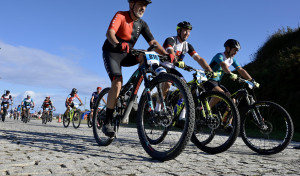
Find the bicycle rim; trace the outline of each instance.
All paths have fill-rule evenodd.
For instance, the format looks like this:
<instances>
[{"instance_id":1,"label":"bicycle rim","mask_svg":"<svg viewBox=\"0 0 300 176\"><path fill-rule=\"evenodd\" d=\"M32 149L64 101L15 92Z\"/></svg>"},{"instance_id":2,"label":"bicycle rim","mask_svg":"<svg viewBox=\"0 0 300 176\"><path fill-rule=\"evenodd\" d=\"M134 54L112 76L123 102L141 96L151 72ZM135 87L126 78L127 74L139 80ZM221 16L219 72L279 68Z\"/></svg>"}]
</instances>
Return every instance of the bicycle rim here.
<instances>
[{"instance_id":1,"label":"bicycle rim","mask_svg":"<svg viewBox=\"0 0 300 176\"><path fill-rule=\"evenodd\" d=\"M201 99L197 100L196 111L195 130L192 136L191 140L197 147L203 151L211 154L215 154L220 153L225 151L231 147L235 141L239 133L240 125L240 119L238 111L235 105L231 99L221 92L209 91L201 94L200 98ZM211 113L208 113L208 111L206 103L208 103L213 99L218 98L218 102L215 106L211 107Z\"/></svg>"},{"instance_id":2,"label":"bicycle rim","mask_svg":"<svg viewBox=\"0 0 300 176\"><path fill-rule=\"evenodd\" d=\"M178 77L174 75L168 74L161 74L153 79L150 83L150 88L151 96L153 104L153 108L155 109L157 99L163 83L173 83L169 91L173 91L178 89L182 96L184 104L183 108L187 109L186 110L185 120L179 120L177 113L174 113L174 109L180 97L178 96L173 97L169 102L165 101L166 105L166 109L159 110L160 113L156 112L154 118L149 112L149 103L147 99L147 96L144 91L139 103L137 122L138 134L142 145L145 150L152 158L164 161L176 158L184 149L190 139L194 126L194 105L193 101L192 96L189 89L185 83Z\"/></svg>"},{"instance_id":3,"label":"bicycle rim","mask_svg":"<svg viewBox=\"0 0 300 176\"><path fill-rule=\"evenodd\" d=\"M94 108L92 124L94 137L98 145L102 146L106 146L110 145L114 138L107 137L102 131L102 129L106 113L106 103L102 100L104 99L107 103L107 96L110 89L111 88L106 88L101 91L99 96L98 97Z\"/></svg>"},{"instance_id":4,"label":"bicycle rim","mask_svg":"<svg viewBox=\"0 0 300 176\"><path fill-rule=\"evenodd\" d=\"M292 139L294 131L293 123L291 118L287 111L282 107L276 103L265 101L260 101L262 102L257 102L249 108L247 112L242 116L243 120L242 127L242 138L245 143L249 148L258 153L263 154L274 154L280 152L286 148ZM263 120L259 120L261 124L263 122L264 125L259 125L254 119L253 114L253 110L256 114L260 114Z\"/></svg>"}]
</instances>

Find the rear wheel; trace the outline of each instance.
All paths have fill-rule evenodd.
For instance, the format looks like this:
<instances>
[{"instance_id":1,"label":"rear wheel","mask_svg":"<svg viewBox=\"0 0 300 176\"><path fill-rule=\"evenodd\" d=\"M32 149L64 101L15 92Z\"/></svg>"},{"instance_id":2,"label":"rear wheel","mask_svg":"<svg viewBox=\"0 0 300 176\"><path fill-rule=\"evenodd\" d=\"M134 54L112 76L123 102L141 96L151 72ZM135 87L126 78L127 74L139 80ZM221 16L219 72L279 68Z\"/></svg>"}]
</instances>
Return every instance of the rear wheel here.
<instances>
[{"instance_id":1,"label":"rear wheel","mask_svg":"<svg viewBox=\"0 0 300 176\"><path fill-rule=\"evenodd\" d=\"M98 145L103 146L107 146L111 144L114 139L106 136L105 135L102 131L102 129L106 115L106 103L102 100L104 99L107 103L107 96L110 89L111 88L104 88L100 93L97 99L94 109L92 122L93 124L93 131L94 137Z\"/></svg>"},{"instance_id":2,"label":"rear wheel","mask_svg":"<svg viewBox=\"0 0 300 176\"><path fill-rule=\"evenodd\" d=\"M208 91L201 94L199 100L196 101L196 112L195 129L193 134L191 140L198 148L205 152L212 154L220 153L225 151L232 146L236 139L239 133L240 125L240 120L239 113L236 106L231 99L224 94L220 92ZM215 106L211 107L208 105L212 98L218 98L218 102ZM210 107L211 113L209 113L209 109Z\"/></svg>"},{"instance_id":3,"label":"rear wheel","mask_svg":"<svg viewBox=\"0 0 300 176\"><path fill-rule=\"evenodd\" d=\"M241 135L243 140L248 147L252 150L258 153L267 155L271 154L275 154L280 152L286 148L292 139L294 131L293 123L291 117L285 109L279 105L273 102L265 101L260 101L262 102L257 102L250 106L248 110L242 115L242 124ZM259 119L258 121L254 119Z\"/></svg>"},{"instance_id":4,"label":"rear wheel","mask_svg":"<svg viewBox=\"0 0 300 176\"><path fill-rule=\"evenodd\" d=\"M151 95L152 103L153 103L155 99L160 102L165 101L166 107L156 112L151 110L155 109L156 103L151 106L147 96L146 91L144 91L140 100L138 109L137 124L139 138L144 149L152 158L164 161L176 158L184 149L188 143L192 134L194 127L194 102L188 86L177 76L169 74L161 74L150 81L149 90ZM162 85L171 83L170 91L179 90L178 95L182 95L182 98L178 96L174 98L172 102L168 102L162 98ZM184 108L186 112L183 120L179 120L179 116ZM174 110L177 102L181 102L177 110Z\"/></svg>"}]
</instances>

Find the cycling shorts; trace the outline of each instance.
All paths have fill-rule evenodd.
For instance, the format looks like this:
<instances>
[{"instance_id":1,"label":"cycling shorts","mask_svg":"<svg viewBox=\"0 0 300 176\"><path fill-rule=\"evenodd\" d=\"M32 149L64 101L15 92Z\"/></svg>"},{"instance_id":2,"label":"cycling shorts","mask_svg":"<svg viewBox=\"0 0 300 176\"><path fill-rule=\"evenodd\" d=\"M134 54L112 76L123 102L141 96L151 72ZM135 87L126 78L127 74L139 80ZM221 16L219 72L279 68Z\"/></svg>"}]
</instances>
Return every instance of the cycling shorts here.
<instances>
[{"instance_id":1,"label":"cycling shorts","mask_svg":"<svg viewBox=\"0 0 300 176\"><path fill-rule=\"evenodd\" d=\"M140 62L138 62L136 57L130 54L126 53L119 53L103 50L103 59L105 67L110 79L111 79L112 82L115 78L121 78L122 76L121 66L128 67L138 64Z\"/></svg>"},{"instance_id":2,"label":"cycling shorts","mask_svg":"<svg viewBox=\"0 0 300 176\"><path fill-rule=\"evenodd\" d=\"M73 102L69 103L65 102L66 109L69 105L72 109L74 107L74 103Z\"/></svg>"},{"instance_id":3,"label":"cycling shorts","mask_svg":"<svg viewBox=\"0 0 300 176\"><path fill-rule=\"evenodd\" d=\"M212 90L214 88L218 86L225 92L230 92L225 88L227 87L223 87L225 86L221 85L219 81L211 80L209 80L203 84L204 88L208 90Z\"/></svg>"}]
</instances>

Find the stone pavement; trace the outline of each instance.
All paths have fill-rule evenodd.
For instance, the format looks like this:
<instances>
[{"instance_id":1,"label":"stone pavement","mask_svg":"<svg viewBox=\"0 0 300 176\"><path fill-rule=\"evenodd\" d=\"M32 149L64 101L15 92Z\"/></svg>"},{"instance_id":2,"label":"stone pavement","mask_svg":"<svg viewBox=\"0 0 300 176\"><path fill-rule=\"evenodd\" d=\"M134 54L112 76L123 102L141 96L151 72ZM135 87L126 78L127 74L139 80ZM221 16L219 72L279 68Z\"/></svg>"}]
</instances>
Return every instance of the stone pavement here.
<instances>
[{"instance_id":1,"label":"stone pavement","mask_svg":"<svg viewBox=\"0 0 300 176\"><path fill-rule=\"evenodd\" d=\"M173 160L162 162L151 159L143 149L138 139L137 133L135 128L120 128L119 138L115 140L112 144L106 147L101 147L97 145L93 137L92 129L83 124L78 129L74 129L72 125L65 129L62 123L53 122L45 125L41 123L41 120L32 120L27 124L9 119L4 122L0 121L0 175L82 175L86 176L91 175L126 175L130 176L149 175L157 175L161 176L166 175L300 175L300 150L292 149L293 146L300 145L299 143L292 143L282 152L278 154L269 156L262 156L252 152L239 138L236 142L228 151L215 155L210 155L201 151L191 143L187 147L182 154Z\"/></svg>"}]
</instances>

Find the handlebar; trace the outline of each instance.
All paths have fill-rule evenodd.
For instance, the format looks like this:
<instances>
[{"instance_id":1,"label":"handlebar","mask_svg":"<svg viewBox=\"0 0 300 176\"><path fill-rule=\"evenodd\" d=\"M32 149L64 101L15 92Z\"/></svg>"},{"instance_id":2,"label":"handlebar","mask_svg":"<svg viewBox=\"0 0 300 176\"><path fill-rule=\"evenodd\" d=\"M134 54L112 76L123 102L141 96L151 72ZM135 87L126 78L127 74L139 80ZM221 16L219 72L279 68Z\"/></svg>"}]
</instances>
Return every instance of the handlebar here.
<instances>
[{"instance_id":1,"label":"handlebar","mask_svg":"<svg viewBox=\"0 0 300 176\"><path fill-rule=\"evenodd\" d=\"M151 45L147 50L137 49L130 49L130 54L132 54L134 56L139 56L139 54L145 54L145 52L155 51L154 50L159 46L155 45ZM167 61L169 61L169 57L167 56L156 53L159 57L162 62Z\"/></svg>"},{"instance_id":2,"label":"handlebar","mask_svg":"<svg viewBox=\"0 0 300 176\"><path fill-rule=\"evenodd\" d=\"M180 69L183 69L189 72L193 71L202 73L206 75L208 79L209 78L212 78L213 76L213 72L206 71L194 68L190 66L186 65L184 66L186 67ZM175 62L174 64L176 67L180 68L178 62Z\"/></svg>"},{"instance_id":3,"label":"handlebar","mask_svg":"<svg viewBox=\"0 0 300 176\"><path fill-rule=\"evenodd\" d=\"M237 81L240 83L248 84L248 86L250 89L257 88L253 81L248 80L244 79L239 76L238 75Z\"/></svg>"}]
</instances>

